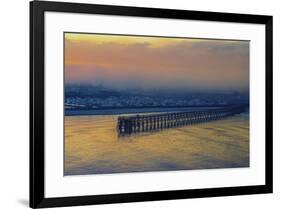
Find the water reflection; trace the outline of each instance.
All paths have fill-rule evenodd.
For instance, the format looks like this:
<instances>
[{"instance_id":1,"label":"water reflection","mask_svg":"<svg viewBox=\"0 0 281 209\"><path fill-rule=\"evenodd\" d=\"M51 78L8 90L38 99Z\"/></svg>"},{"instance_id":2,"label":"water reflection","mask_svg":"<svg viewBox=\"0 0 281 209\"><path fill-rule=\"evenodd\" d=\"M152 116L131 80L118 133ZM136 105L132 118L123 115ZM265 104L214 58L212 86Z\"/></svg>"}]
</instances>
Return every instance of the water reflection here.
<instances>
[{"instance_id":1,"label":"water reflection","mask_svg":"<svg viewBox=\"0 0 281 209\"><path fill-rule=\"evenodd\" d=\"M131 172L160 171L174 170L197 169L249 167L249 119L247 114L242 114L227 119L189 126L179 127L151 133L143 133L119 139L116 127L117 116L65 116L65 166L64 175L70 175L114 173Z\"/></svg>"}]
</instances>

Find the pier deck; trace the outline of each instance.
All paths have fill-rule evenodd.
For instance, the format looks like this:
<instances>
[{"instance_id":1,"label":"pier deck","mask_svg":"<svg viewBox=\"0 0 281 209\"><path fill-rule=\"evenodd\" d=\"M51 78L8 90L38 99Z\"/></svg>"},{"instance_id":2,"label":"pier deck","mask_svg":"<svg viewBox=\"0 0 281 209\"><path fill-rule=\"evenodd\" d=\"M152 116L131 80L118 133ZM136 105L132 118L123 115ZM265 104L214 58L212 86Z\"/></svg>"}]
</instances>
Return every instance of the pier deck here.
<instances>
[{"instance_id":1,"label":"pier deck","mask_svg":"<svg viewBox=\"0 0 281 209\"><path fill-rule=\"evenodd\" d=\"M118 117L117 129L119 136L124 136L144 132L158 131L175 127L179 127L189 125L217 120L231 116L241 113L245 111L245 106L231 106L222 108L190 112L174 112L154 114L148 115L149 114L144 115L139 114L131 116L122 116Z\"/></svg>"}]
</instances>

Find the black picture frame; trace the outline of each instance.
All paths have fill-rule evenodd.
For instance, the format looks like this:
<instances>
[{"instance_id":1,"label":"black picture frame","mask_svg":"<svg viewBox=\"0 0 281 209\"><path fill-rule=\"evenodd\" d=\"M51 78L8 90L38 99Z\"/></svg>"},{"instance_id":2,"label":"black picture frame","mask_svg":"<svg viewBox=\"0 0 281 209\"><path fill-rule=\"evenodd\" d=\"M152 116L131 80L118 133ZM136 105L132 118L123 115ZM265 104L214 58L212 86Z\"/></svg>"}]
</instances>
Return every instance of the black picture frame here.
<instances>
[{"instance_id":1,"label":"black picture frame","mask_svg":"<svg viewBox=\"0 0 281 209\"><path fill-rule=\"evenodd\" d=\"M188 198L195 198L221 196L244 195L248 194L273 193L273 102L273 86L272 82L273 62L272 58L273 40L273 17L261 15L240 14L209 12L178 10L150 8L115 6L73 3L52 2L40 1L30 2L30 207L37 208L67 206L131 202L147 201L166 200ZM97 14L110 15L166 18L175 19L214 21L244 23L261 24L265 24L266 49L265 57L266 79L266 133L265 137L266 143L265 149L266 159L265 185L216 188L150 192L117 194L100 195L80 196L66 197L46 198L44 191L44 174L45 170L44 163L44 117L45 119L44 107L44 16L45 11Z\"/></svg>"}]
</instances>

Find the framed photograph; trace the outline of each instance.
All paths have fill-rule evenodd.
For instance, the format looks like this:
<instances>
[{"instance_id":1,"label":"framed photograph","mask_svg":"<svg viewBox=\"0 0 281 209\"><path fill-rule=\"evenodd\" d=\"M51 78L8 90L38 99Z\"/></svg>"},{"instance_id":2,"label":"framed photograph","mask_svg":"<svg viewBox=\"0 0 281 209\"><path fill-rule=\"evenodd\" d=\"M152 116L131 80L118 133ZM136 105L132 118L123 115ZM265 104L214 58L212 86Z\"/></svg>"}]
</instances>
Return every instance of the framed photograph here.
<instances>
[{"instance_id":1,"label":"framed photograph","mask_svg":"<svg viewBox=\"0 0 281 209\"><path fill-rule=\"evenodd\" d=\"M273 192L272 157L272 16L147 8L38 1L30 2L30 207L35 208L146 201L267 193Z\"/></svg>"}]
</instances>

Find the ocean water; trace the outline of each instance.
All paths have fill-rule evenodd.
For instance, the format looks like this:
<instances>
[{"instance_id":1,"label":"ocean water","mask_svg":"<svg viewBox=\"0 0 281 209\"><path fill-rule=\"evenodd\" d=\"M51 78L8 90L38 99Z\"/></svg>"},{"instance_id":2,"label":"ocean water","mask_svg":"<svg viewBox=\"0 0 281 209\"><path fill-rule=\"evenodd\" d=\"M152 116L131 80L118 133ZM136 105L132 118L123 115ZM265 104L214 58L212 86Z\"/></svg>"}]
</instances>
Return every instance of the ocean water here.
<instances>
[{"instance_id":1,"label":"ocean water","mask_svg":"<svg viewBox=\"0 0 281 209\"><path fill-rule=\"evenodd\" d=\"M138 108L119 108L97 109L81 110L69 109L65 109L65 116L69 116L94 115L111 115L130 114L147 113L166 112L175 112L179 111L190 112L203 110L210 109L215 109L220 108L219 106L217 107L162 107Z\"/></svg>"},{"instance_id":2,"label":"ocean water","mask_svg":"<svg viewBox=\"0 0 281 209\"><path fill-rule=\"evenodd\" d=\"M179 127L163 130L158 132L146 133L119 138L116 128L116 124L118 115L109 115L65 116L64 163L64 175L106 174L111 173L140 172L163 171L206 169L228 168L249 167L249 113L243 113L238 115L221 120L188 126Z\"/></svg>"}]
</instances>

